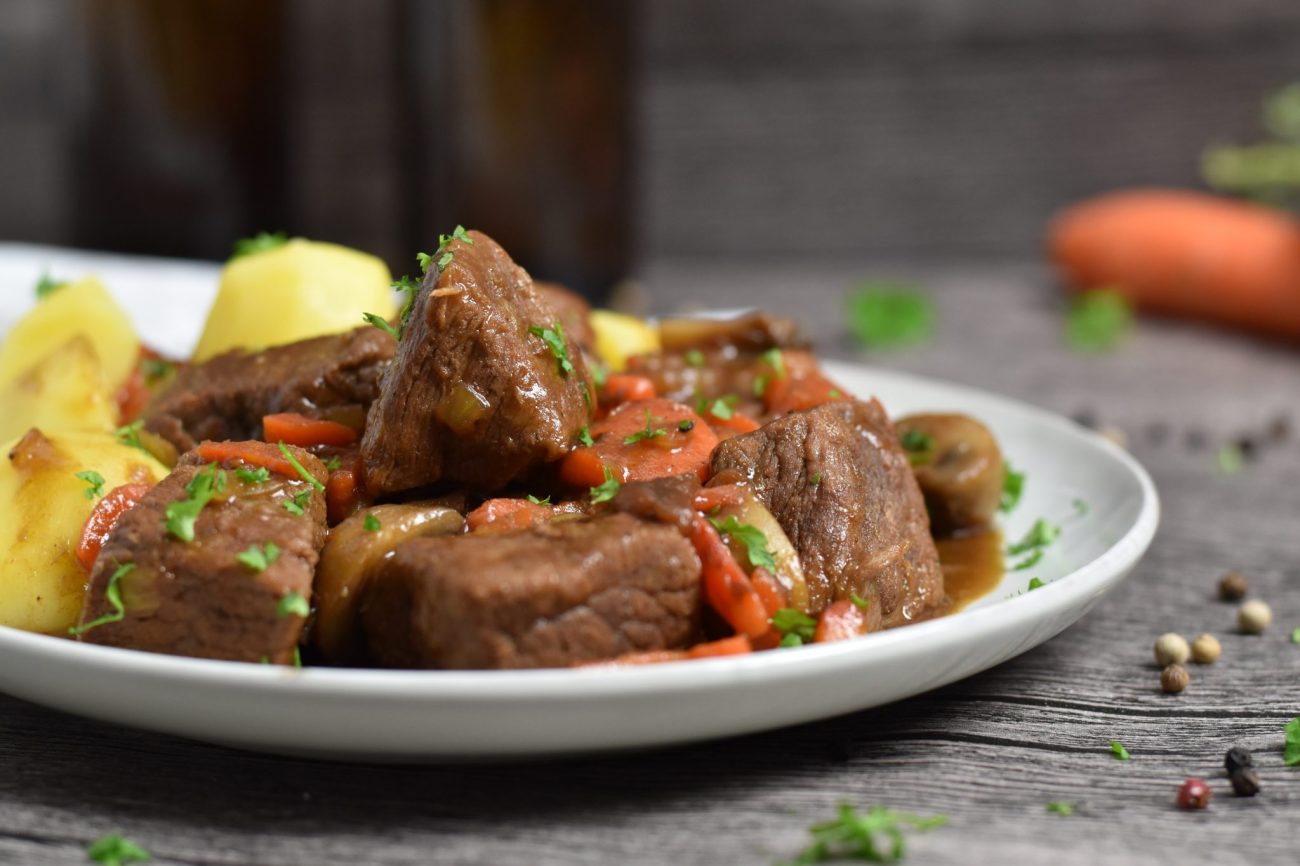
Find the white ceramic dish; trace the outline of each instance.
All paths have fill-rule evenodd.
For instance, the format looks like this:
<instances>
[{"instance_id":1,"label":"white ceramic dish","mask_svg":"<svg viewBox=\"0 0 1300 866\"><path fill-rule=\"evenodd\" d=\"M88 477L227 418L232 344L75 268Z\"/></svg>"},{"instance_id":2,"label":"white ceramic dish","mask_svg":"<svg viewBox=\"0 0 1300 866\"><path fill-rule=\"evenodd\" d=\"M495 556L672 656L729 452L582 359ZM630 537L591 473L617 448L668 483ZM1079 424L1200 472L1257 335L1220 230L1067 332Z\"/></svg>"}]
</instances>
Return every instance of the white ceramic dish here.
<instances>
[{"instance_id":1,"label":"white ceramic dish","mask_svg":"<svg viewBox=\"0 0 1300 866\"><path fill-rule=\"evenodd\" d=\"M993 429L1011 460L1029 476L1021 504L1003 525L1008 538L1018 538L1040 516L1062 525L1063 533L1033 570L1009 572L992 592L953 616L850 641L737 657L628 668L510 672L414 672L280 668L189 659L106 648L0 628L0 689L22 698L89 717L245 748L332 758L396 761L540 756L650 747L735 735L823 718L899 700L975 674L1036 646L1074 623L1133 568L1153 538L1159 513L1156 491L1145 471L1122 449L1064 419L1006 398L884 370L828 362L828 373L855 394L877 394L893 414L925 410L962 411L981 419ZM1026 592L1029 577L1038 577L1047 585ZM1089 505L1081 515L1076 499Z\"/></svg>"}]
</instances>

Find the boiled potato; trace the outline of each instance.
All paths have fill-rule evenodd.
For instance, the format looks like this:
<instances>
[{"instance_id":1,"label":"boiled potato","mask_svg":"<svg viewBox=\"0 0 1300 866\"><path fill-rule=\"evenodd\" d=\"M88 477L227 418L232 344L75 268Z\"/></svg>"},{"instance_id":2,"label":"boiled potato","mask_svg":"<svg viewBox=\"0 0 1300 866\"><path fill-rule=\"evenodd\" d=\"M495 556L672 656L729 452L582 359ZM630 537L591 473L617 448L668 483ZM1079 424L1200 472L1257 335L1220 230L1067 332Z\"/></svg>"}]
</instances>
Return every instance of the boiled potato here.
<instances>
[{"instance_id":1,"label":"boiled potato","mask_svg":"<svg viewBox=\"0 0 1300 866\"><path fill-rule=\"evenodd\" d=\"M352 329L363 324L363 313L373 313L390 320L397 311L390 287L391 277L386 265L378 258L346 247L295 238L280 246L235 258L225 266L215 301L193 357L197 362L235 348L259 349Z\"/></svg>"},{"instance_id":2,"label":"boiled potato","mask_svg":"<svg viewBox=\"0 0 1300 866\"><path fill-rule=\"evenodd\" d=\"M74 558L81 531L98 498L87 498L89 483L76 477L78 472L97 471L104 479L102 493L129 482L155 483L166 475L166 469L148 454L121 444L109 433L75 432L43 433L35 428L16 441L11 441L0 462L0 625L53 634L65 634L79 619L87 577Z\"/></svg>"},{"instance_id":3,"label":"boiled potato","mask_svg":"<svg viewBox=\"0 0 1300 866\"><path fill-rule=\"evenodd\" d=\"M657 330L650 324L636 317L607 310L598 309L590 311L589 320L595 336L595 351L612 372L625 371L629 357L660 350L660 342Z\"/></svg>"},{"instance_id":4,"label":"boiled potato","mask_svg":"<svg viewBox=\"0 0 1300 866\"><path fill-rule=\"evenodd\" d=\"M6 385L0 386L0 442L9 442L34 427L50 432L77 430L111 431L115 427L116 407L106 386L103 367L90 339L82 334L77 334Z\"/></svg>"},{"instance_id":5,"label":"boiled potato","mask_svg":"<svg viewBox=\"0 0 1300 866\"><path fill-rule=\"evenodd\" d=\"M102 366L105 383L111 394L123 383L136 365L140 344L129 319L97 278L86 277L63 285L50 293L10 330L0 345L0 385L7 385L26 373L34 364L78 335L82 335L90 341Z\"/></svg>"}]
</instances>

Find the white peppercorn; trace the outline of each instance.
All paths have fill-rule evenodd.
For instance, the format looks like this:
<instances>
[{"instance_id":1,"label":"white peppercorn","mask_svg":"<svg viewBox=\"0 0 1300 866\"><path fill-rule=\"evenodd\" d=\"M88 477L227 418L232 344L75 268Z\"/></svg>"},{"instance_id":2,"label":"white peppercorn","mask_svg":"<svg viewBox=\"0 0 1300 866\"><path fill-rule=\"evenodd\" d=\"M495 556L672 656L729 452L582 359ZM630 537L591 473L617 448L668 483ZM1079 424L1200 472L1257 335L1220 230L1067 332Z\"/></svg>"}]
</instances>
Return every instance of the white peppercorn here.
<instances>
[{"instance_id":1,"label":"white peppercorn","mask_svg":"<svg viewBox=\"0 0 1300 866\"><path fill-rule=\"evenodd\" d=\"M1155 658L1158 665L1163 668L1173 664L1183 664L1189 659L1191 651L1187 642L1181 635L1174 633L1165 633L1158 638L1154 647Z\"/></svg>"},{"instance_id":2,"label":"white peppercorn","mask_svg":"<svg viewBox=\"0 0 1300 866\"><path fill-rule=\"evenodd\" d=\"M1250 600L1241 605L1238 611L1238 622L1242 631L1248 634L1259 634L1265 631L1271 624L1273 616L1270 608L1265 602L1258 600Z\"/></svg>"},{"instance_id":3,"label":"white peppercorn","mask_svg":"<svg viewBox=\"0 0 1300 866\"><path fill-rule=\"evenodd\" d=\"M1212 634L1204 633L1197 637L1192 643L1191 650L1193 660L1199 664L1210 664L1217 660L1221 653L1221 644Z\"/></svg>"}]
</instances>

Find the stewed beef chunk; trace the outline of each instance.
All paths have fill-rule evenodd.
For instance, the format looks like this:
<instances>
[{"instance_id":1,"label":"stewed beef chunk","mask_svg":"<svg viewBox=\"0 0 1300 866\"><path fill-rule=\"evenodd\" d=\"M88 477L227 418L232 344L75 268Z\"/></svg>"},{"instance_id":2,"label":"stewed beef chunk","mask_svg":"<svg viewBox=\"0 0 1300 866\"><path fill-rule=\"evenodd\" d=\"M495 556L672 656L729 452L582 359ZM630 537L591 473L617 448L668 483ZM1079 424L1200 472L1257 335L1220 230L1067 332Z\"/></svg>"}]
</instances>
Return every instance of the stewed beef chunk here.
<instances>
[{"instance_id":1,"label":"stewed beef chunk","mask_svg":"<svg viewBox=\"0 0 1300 866\"><path fill-rule=\"evenodd\" d=\"M400 545L365 587L360 611L370 655L383 665L410 668L522 668L555 667L611 658L630 652L688 647L698 636L700 613L700 563L690 543L673 527L645 522L624 513L587 519L555 522L508 534L413 539Z\"/></svg>"},{"instance_id":2,"label":"stewed beef chunk","mask_svg":"<svg viewBox=\"0 0 1300 866\"><path fill-rule=\"evenodd\" d=\"M255 352L234 350L181 370L170 385L145 411L145 427L172 443L182 453L204 440L236 440L261 438L262 418L272 413L293 412L338 420L359 427L371 402L378 396L381 373L396 352L393 337L368 325L343 334L324 336Z\"/></svg>"},{"instance_id":3,"label":"stewed beef chunk","mask_svg":"<svg viewBox=\"0 0 1300 866\"><path fill-rule=\"evenodd\" d=\"M876 401L836 401L778 418L759 429L721 442L712 456L712 471L735 470L752 483L756 492L777 519L798 552L807 581L811 609L819 610L831 601L858 596L867 600L885 628L932 616L944 600L943 579L922 496L906 455L882 406Z\"/></svg>"},{"instance_id":4,"label":"stewed beef chunk","mask_svg":"<svg viewBox=\"0 0 1300 866\"><path fill-rule=\"evenodd\" d=\"M261 472L234 459L210 464L193 452L183 456L174 471L120 519L98 556L89 582L80 625L81 641L193 657L283 664L291 662L302 630L317 560L326 535L324 497L295 472ZM320 480L327 475L322 463L304 451L291 450L304 469ZM121 605L121 619L116 619L114 597ZM251 447L274 448L263 443L246 443Z\"/></svg>"},{"instance_id":5,"label":"stewed beef chunk","mask_svg":"<svg viewBox=\"0 0 1300 866\"><path fill-rule=\"evenodd\" d=\"M469 231L467 240L451 240L444 250L453 257L445 269L431 267L406 324L394 364L386 374L379 399L373 404L362 445L367 487L372 494L384 494L446 481L460 483L484 492L495 490L538 465L557 460L570 450L591 414L591 383L580 352L558 336L556 313L545 303L527 274L487 235Z\"/></svg>"},{"instance_id":6,"label":"stewed beef chunk","mask_svg":"<svg viewBox=\"0 0 1300 866\"><path fill-rule=\"evenodd\" d=\"M593 353L595 340L589 317L590 307L586 299L561 285L549 282L535 281L534 285L552 311L556 319L561 322L565 336L588 354Z\"/></svg>"}]
</instances>

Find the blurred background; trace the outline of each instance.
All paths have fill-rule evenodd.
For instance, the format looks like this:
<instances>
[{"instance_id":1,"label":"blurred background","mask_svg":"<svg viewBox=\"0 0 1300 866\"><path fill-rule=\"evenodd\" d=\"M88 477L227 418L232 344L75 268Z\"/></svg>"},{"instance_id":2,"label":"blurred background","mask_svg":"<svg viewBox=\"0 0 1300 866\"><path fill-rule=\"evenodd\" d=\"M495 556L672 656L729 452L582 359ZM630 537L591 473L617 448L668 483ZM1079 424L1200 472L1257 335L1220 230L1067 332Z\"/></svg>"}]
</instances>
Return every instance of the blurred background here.
<instances>
[{"instance_id":1,"label":"blurred background","mask_svg":"<svg viewBox=\"0 0 1300 866\"><path fill-rule=\"evenodd\" d=\"M1249 139L1257 132L1260 96L1296 77L1300 6L1295 0L886 0L586 2L571 0L369 0L5 0L0 15L0 238L149 254L225 259L235 238L270 229L356 246L382 255L397 274L413 269L412 255L458 222L486 230L537 276L564 281L597 298L626 276L667 261L819 262L1037 257L1046 221L1058 207L1092 193L1137 183L1198 187L1200 154L1208 144Z\"/></svg>"}]
</instances>

